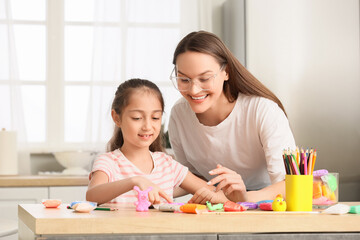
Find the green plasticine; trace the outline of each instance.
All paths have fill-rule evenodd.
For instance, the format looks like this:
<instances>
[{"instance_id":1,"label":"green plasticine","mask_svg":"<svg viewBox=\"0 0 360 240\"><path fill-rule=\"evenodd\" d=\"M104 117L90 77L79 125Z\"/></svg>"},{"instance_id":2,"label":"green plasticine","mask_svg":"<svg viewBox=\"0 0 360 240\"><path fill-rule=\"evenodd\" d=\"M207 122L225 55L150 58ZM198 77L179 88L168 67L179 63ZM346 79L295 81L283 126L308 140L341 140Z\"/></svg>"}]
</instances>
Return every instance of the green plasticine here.
<instances>
[{"instance_id":1,"label":"green plasticine","mask_svg":"<svg viewBox=\"0 0 360 240\"><path fill-rule=\"evenodd\" d=\"M223 204L221 203L213 205L208 201L206 202L207 208L211 211L219 210L223 209Z\"/></svg>"},{"instance_id":2,"label":"green plasticine","mask_svg":"<svg viewBox=\"0 0 360 240\"><path fill-rule=\"evenodd\" d=\"M351 206L349 212L350 213L356 214L360 214L360 205L356 205L358 206Z\"/></svg>"},{"instance_id":3,"label":"green plasticine","mask_svg":"<svg viewBox=\"0 0 360 240\"><path fill-rule=\"evenodd\" d=\"M326 175L321 177L323 181L327 184L332 192L336 190L337 188L337 180L335 176L330 173Z\"/></svg>"}]
</instances>

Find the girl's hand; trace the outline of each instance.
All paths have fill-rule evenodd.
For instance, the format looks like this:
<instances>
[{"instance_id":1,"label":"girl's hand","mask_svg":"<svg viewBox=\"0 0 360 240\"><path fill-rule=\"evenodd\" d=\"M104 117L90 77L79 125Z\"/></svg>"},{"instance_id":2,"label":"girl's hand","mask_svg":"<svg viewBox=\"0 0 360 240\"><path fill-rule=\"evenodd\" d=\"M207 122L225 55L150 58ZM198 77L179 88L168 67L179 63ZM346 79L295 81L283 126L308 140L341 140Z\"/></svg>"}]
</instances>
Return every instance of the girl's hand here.
<instances>
[{"instance_id":1,"label":"girl's hand","mask_svg":"<svg viewBox=\"0 0 360 240\"><path fill-rule=\"evenodd\" d=\"M214 190L210 190L209 188L203 187L198 190L188 202L189 203L195 203L202 204L206 204L206 201L208 201L212 203L224 203L228 200L222 191L215 192Z\"/></svg>"},{"instance_id":2,"label":"girl's hand","mask_svg":"<svg viewBox=\"0 0 360 240\"><path fill-rule=\"evenodd\" d=\"M245 202L247 199L247 194L246 187L240 175L236 173L236 172L229 169L218 164L216 169L211 170L209 173L211 175L219 175L208 182L209 185L214 185L218 183L216 187L216 192L222 190L227 198L234 202L240 202L238 201Z\"/></svg>"},{"instance_id":3,"label":"girl's hand","mask_svg":"<svg viewBox=\"0 0 360 240\"><path fill-rule=\"evenodd\" d=\"M139 177L134 177L134 186L137 186L143 191L147 189L151 186L153 189L148 193L149 201L152 205L155 204L159 204L161 203L160 198L161 197L165 199L166 201L170 203L173 202L171 198L157 185L152 182L146 178L145 177L137 176Z\"/></svg>"}]
</instances>

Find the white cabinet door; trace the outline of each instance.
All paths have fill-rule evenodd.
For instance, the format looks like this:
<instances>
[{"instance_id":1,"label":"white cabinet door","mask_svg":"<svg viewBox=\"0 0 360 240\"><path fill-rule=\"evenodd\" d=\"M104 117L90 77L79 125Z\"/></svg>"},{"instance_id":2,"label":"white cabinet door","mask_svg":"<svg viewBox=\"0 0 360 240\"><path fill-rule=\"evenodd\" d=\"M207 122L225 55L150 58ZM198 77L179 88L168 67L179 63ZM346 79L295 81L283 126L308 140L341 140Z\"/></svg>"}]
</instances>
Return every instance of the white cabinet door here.
<instances>
[{"instance_id":1,"label":"white cabinet door","mask_svg":"<svg viewBox=\"0 0 360 240\"><path fill-rule=\"evenodd\" d=\"M65 186L63 187L49 187L49 198L54 199L58 199L62 200L62 203L70 203L74 201L84 201L86 200L86 196L87 186Z\"/></svg>"},{"instance_id":2,"label":"white cabinet door","mask_svg":"<svg viewBox=\"0 0 360 240\"><path fill-rule=\"evenodd\" d=\"M42 199L48 199L48 187L6 187L0 189L0 211L1 215L0 218L4 220L12 220L17 222L18 216L18 204L29 203L41 203ZM1 238L3 240L13 240L18 239L18 233L13 235Z\"/></svg>"},{"instance_id":3,"label":"white cabinet door","mask_svg":"<svg viewBox=\"0 0 360 240\"><path fill-rule=\"evenodd\" d=\"M25 203L41 203L41 199L48 199L48 187L11 187L7 188L3 187L5 188L0 188L0 206L1 218L17 220L17 212L18 204Z\"/></svg>"}]
</instances>

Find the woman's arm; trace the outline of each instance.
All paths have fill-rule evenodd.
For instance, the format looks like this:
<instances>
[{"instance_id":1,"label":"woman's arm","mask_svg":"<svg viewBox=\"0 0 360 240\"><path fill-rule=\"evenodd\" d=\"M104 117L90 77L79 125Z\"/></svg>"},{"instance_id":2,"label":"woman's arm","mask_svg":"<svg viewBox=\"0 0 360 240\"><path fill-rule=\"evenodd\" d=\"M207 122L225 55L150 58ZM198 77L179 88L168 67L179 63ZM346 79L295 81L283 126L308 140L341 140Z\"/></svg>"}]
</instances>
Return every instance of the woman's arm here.
<instances>
[{"instance_id":1,"label":"woman's arm","mask_svg":"<svg viewBox=\"0 0 360 240\"><path fill-rule=\"evenodd\" d=\"M153 190L149 192L149 201L153 204L160 203L160 197L162 197L169 202L173 201L167 194L156 185L147 179L140 176L132 177L117 181L113 182L108 182L108 177L103 171L97 171L93 173L91 181L90 181L86 195L86 200L89 201L96 202L100 204L108 202L120 195L132 190L134 186L138 186L142 190L144 190L151 186L153 187Z\"/></svg>"},{"instance_id":2,"label":"woman's arm","mask_svg":"<svg viewBox=\"0 0 360 240\"><path fill-rule=\"evenodd\" d=\"M276 195L281 194L283 195L281 196L285 196L285 181L281 181L276 183L275 183L264 188L260 190L254 191L248 191L247 194L247 201L253 202L257 202L263 200L272 200L276 198Z\"/></svg>"},{"instance_id":3,"label":"woman's arm","mask_svg":"<svg viewBox=\"0 0 360 240\"><path fill-rule=\"evenodd\" d=\"M285 186L284 181L277 182L262 189L255 191L247 191L244 183L240 175L234 171L233 171L218 164L216 169L211 170L209 173L212 175L219 175L207 182L211 185L219 184L216 187L216 192L222 190L226 197L235 202L257 202L263 200L270 200L275 199L276 195L281 194L285 197Z\"/></svg>"}]
</instances>

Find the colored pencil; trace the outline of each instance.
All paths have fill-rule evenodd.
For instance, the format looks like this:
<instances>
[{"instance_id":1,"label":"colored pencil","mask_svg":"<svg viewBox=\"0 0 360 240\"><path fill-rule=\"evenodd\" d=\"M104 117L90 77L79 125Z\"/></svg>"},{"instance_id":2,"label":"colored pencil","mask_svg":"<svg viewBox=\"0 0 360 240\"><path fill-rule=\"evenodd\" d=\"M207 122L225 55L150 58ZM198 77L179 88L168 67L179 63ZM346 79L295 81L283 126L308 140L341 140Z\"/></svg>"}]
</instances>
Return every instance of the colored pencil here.
<instances>
[{"instance_id":1,"label":"colored pencil","mask_svg":"<svg viewBox=\"0 0 360 240\"><path fill-rule=\"evenodd\" d=\"M310 148L311 149L307 148L305 151L303 148L296 147L296 149L295 150L285 149L283 150L282 154L284 165L286 172L286 174L291 175L312 175L314 170L317 154L316 149Z\"/></svg>"},{"instance_id":2,"label":"colored pencil","mask_svg":"<svg viewBox=\"0 0 360 240\"><path fill-rule=\"evenodd\" d=\"M316 158L317 153L316 155L316 148L314 152L314 157L312 158L314 158L312 163L311 176L313 173L315 164Z\"/></svg>"}]
</instances>

